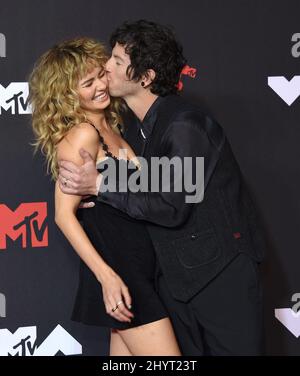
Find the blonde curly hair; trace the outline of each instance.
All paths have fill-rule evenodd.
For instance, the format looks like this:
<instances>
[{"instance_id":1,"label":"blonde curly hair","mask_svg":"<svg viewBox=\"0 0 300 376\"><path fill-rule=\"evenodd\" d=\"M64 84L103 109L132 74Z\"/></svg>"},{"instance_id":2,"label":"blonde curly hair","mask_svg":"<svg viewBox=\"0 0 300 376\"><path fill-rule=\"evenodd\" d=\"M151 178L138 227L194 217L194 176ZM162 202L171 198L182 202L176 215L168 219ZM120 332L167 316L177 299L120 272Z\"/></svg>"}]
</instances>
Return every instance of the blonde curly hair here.
<instances>
[{"instance_id":1,"label":"blonde curly hair","mask_svg":"<svg viewBox=\"0 0 300 376\"><path fill-rule=\"evenodd\" d=\"M104 67L108 57L104 46L96 40L84 37L85 38L77 38L63 42L54 46L40 57L36 63L29 79L29 98L32 108L32 126L36 139L34 145L36 150L40 148L46 158L47 164L47 172L52 174L53 179L57 179L58 173L56 146L73 126L87 120L84 112L80 106L79 99L76 89L79 80L83 77L94 67ZM120 103L117 99L111 98L111 102L108 108L104 110L106 118L112 129L118 132L118 125L121 121L118 111Z\"/></svg>"}]
</instances>

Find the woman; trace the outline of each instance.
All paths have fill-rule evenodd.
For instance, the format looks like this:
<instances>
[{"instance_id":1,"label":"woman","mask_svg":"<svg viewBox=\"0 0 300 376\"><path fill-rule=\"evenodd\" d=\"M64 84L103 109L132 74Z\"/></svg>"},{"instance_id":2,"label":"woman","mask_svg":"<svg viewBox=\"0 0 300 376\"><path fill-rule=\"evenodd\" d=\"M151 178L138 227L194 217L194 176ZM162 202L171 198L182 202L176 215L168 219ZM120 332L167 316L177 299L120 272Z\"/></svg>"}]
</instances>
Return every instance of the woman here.
<instances>
[{"instance_id":1,"label":"woman","mask_svg":"<svg viewBox=\"0 0 300 376\"><path fill-rule=\"evenodd\" d=\"M87 324L105 326L111 328L110 355L181 355L179 350L170 321L163 305L154 289L155 256L151 241L144 225L115 209L96 200L95 207L83 213L83 229L76 216L76 211L82 198L78 196L64 195L56 181L55 194L55 221L81 259L79 285L72 318ZM92 155L99 168L104 170L107 158L117 163L135 163L135 156L131 148L121 137L117 110L118 104L109 97L106 74L104 68L107 57L103 46L94 40L86 38L78 38L60 44L52 48L39 59L30 77L30 99L33 110L33 129L37 139L36 146L41 148L45 155L53 178L57 179L57 164L60 159L68 159L79 164L83 163L79 151L82 147ZM127 158L118 158L121 149L127 149Z\"/></svg>"}]
</instances>

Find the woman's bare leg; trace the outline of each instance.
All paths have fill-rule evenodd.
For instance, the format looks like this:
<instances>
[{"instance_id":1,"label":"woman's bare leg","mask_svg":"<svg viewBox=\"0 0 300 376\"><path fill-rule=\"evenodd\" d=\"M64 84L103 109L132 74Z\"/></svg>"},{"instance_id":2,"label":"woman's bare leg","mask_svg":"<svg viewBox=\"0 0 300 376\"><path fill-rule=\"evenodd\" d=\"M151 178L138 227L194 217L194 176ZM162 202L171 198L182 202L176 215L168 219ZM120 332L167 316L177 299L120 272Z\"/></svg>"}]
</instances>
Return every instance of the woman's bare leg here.
<instances>
[{"instance_id":1,"label":"woman's bare leg","mask_svg":"<svg viewBox=\"0 0 300 376\"><path fill-rule=\"evenodd\" d=\"M110 356L132 356L132 355L122 338L116 330L112 329L111 331L110 350Z\"/></svg>"},{"instance_id":2,"label":"woman's bare leg","mask_svg":"<svg viewBox=\"0 0 300 376\"><path fill-rule=\"evenodd\" d=\"M118 335L119 334L131 355L138 356L180 356L181 354L169 317L137 327L124 330L117 330ZM122 351L121 347L120 351Z\"/></svg>"}]
</instances>

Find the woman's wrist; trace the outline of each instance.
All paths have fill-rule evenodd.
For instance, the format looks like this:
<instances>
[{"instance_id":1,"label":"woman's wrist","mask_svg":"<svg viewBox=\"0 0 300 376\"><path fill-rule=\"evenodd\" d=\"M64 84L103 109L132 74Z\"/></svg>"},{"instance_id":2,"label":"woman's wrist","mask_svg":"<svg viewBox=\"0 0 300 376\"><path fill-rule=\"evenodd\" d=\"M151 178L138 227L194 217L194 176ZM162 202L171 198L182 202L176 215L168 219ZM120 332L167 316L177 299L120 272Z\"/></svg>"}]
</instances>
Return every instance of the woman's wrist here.
<instances>
[{"instance_id":1,"label":"woman's wrist","mask_svg":"<svg viewBox=\"0 0 300 376\"><path fill-rule=\"evenodd\" d=\"M99 283L100 281L101 285L103 282L109 274L111 272L111 268L105 262L101 262L97 267L94 273Z\"/></svg>"}]
</instances>

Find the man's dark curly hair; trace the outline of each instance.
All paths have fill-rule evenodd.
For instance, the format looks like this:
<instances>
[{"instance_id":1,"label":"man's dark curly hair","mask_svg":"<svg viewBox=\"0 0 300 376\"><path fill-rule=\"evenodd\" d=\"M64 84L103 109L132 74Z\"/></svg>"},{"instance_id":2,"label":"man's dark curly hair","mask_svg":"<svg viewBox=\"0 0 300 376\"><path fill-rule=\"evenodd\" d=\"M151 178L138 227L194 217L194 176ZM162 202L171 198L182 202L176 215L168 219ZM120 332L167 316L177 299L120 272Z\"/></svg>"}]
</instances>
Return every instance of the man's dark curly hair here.
<instances>
[{"instance_id":1,"label":"man's dark curly hair","mask_svg":"<svg viewBox=\"0 0 300 376\"><path fill-rule=\"evenodd\" d=\"M155 78L152 83L150 88L152 93L163 96L177 92L177 86L182 69L186 65L186 60L183 55L181 46L172 31L168 27L152 22L144 20L140 20L135 22L125 22L112 33L110 40L110 44L112 49L117 43L125 47L125 52L129 55L131 62L127 69L127 74L130 79L137 81L141 79L148 69L154 70L156 74Z\"/></svg>"}]
</instances>

